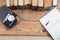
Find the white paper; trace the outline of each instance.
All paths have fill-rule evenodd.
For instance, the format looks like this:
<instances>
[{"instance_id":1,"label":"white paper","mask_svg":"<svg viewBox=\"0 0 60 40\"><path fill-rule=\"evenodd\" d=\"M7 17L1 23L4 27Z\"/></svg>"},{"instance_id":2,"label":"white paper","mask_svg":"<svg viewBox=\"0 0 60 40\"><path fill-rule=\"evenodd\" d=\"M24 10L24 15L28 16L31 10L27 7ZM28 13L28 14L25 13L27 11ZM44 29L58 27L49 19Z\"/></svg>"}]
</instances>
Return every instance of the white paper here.
<instances>
[{"instance_id":1,"label":"white paper","mask_svg":"<svg viewBox=\"0 0 60 40\"><path fill-rule=\"evenodd\" d=\"M60 40L60 12L55 8L52 10L46 15L39 20L41 23L43 25L53 38L55 40Z\"/></svg>"}]
</instances>

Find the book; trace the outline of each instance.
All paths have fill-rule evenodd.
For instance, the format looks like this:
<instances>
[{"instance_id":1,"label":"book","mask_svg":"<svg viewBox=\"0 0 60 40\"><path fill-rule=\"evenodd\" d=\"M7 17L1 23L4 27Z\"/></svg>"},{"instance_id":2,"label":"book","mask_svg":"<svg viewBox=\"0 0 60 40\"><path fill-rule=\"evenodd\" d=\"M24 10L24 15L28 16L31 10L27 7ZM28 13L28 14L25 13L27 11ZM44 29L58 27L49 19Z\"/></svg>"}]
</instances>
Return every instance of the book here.
<instances>
[{"instance_id":1,"label":"book","mask_svg":"<svg viewBox=\"0 0 60 40\"><path fill-rule=\"evenodd\" d=\"M57 6L58 4L58 0L53 0L53 6Z\"/></svg>"},{"instance_id":2,"label":"book","mask_svg":"<svg viewBox=\"0 0 60 40\"><path fill-rule=\"evenodd\" d=\"M43 7L44 5L44 0L38 0L38 7Z\"/></svg>"},{"instance_id":3,"label":"book","mask_svg":"<svg viewBox=\"0 0 60 40\"><path fill-rule=\"evenodd\" d=\"M6 0L6 6L8 6L9 8L10 4L10 0Z\"/></svg>"},{"instance_id":4,"label":"book","mask_svg":"<svg viewBox=\"0 0 60 40\"><path fill-rule=\"evenodd\" d=\"M31 0L24 0L24 5L30 5L31 4Z\"/></svg>"},{"instance_id":5,"label":"book","mask_svg":"<svg viewBox=\"0 0 60 40\"><path fill-rule=\"evenodd\" d=\"M31 0L24 0L24 9L30 9L31 7Z\"/></svg>"},{"instance_id":6,"label":"book","mask_svg":"<svg viewBox=\"0 0 60 40\"><path fill-rule=\"evenodd\" d=\"M14 4L14 0L10 0L10 6L13 6Z\"/></svg>"},{"instance_id":7,"label":"book","mask_svg":"<svg viewBox=\"0 0 60 40\"><path fill-rule=\"evenodd\" d=\"M41 10L39 11L44 10L50 10L51 7L52 9L52 4L53 0L38 0L37 4L38 2L38 7L37 9L38 11Z\"/></svg>"},{"instance_id":8,"label":"book","mask_svg":"<svg viewBox=\"0 0 60 40\"><path fill-rule=\"evenodd\" d=\"M18 0L18 4L19 6L23 6L24 4L24 0Z\"/></svg>"},{"instance_id":9,"label":"book","mask_svg":"<svg viewBox=\"0 0 60 40\"><path fill-rule=\"evenodd\" d=\"M14 0L14 6L17 6L18 4L18 0Z\"/></svg>"},{"instance_id":10,"label":"book","mask_svg":"<svg viewBox=\"0 0 60 40\"><path fill-rule=\"evenodd\" d=\"M38 0L32 0L32 9L35 10L37 9L38 3L37 4Z\"/></svg>"},{"instance_id":11,"label":"book","mask_svg":"<svg viewBox=\"0 0 60 40\"><path fill-rule=\"evenodd\" d=\"M48 32L54 40L60 40L60 13L57 8L55 8L53 9L46 14L45 16L38 20L40 21L40 22Z\"/></svg>"},{"instance_id":12,"label":"book","mask_svg":"<svg viewBox=\"0 0 60 40\"><path fill-rule=\"evenodd\" d=\"M44 6L44 0L38 0L38 6L37 10L43 10Z\"/></svg>"},{"instance_id":13,"label":"book","mask_svg":"<svg viewBox=\"0 0 60 40\"><path fill-rule=\"evenodd\" d=\"M48 7L48 9L52 7L52 1L54 0L44 0L44 8L47 9Z\"/></svg>"}]
</instances>

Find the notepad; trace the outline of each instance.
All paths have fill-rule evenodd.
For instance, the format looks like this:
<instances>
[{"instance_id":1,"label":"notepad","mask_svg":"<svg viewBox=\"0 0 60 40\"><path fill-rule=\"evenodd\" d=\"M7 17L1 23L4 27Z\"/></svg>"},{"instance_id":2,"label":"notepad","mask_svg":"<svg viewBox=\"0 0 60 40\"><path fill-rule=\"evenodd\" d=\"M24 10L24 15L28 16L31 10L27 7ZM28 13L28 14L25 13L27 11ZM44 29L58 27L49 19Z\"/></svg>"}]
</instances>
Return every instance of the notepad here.
<instances>
[{"instance_id":1,"label":"notepad","mask_svg":"<svg viewBox=\"0 0 60 40\"><path fill-rule=\"evenodd\" d=\"M39 20L40 22L46 29L52 37L54 40L60 40L60 13L57 8L52 9L50 12L47 12L49 13L40 19Z\"/></svg>"}]
</instances>

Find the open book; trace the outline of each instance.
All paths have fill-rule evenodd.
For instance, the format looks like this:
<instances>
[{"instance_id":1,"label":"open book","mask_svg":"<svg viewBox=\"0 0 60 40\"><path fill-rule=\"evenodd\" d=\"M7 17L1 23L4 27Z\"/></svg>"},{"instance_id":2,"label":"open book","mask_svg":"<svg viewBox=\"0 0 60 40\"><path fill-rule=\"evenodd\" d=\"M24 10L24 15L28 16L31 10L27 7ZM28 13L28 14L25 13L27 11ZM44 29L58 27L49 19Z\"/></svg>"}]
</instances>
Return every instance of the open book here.
<instances>
[{"instance_id":1,"label":"open book","mask_svg":"<svg viewBox=\"0 0 60 40\"><path fill-rule=\"evenodd\" d=\"M55 40L60 40L60 13L57 8L52 9L47 15L46 15L39 20L42 25L43 25L53 38Z\"/></svg>"}]
</instances>

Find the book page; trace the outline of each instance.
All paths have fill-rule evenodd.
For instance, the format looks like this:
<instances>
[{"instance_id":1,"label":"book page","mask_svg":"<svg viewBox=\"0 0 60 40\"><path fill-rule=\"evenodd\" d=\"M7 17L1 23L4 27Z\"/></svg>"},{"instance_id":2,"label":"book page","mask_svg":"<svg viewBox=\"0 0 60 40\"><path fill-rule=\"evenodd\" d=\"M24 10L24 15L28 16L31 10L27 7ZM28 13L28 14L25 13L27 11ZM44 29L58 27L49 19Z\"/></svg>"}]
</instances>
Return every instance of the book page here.
<instances>
[{"instance_id":1,"label":"book page","mask_svg":"<svg viewBox=\"0 0 60 40\"><path fill-rule=\"evenodd\" d=\"M39 20L41 23L46 29L53 38L55 40L56 40L60 39L60 12L56 9L58 8L55 8L52 10L46 15Z\"/></svg>"}]
</instances>

